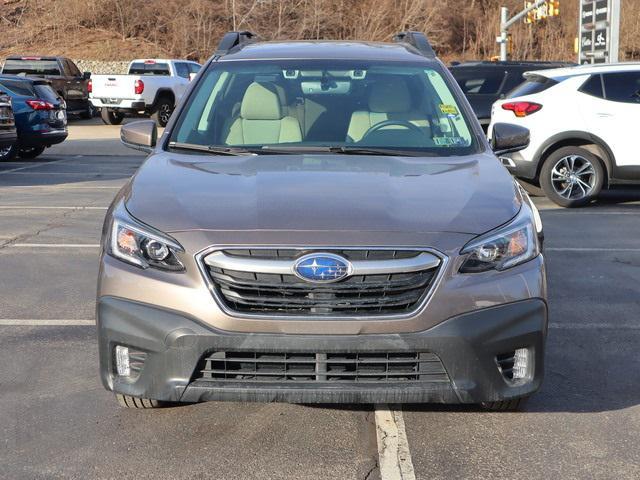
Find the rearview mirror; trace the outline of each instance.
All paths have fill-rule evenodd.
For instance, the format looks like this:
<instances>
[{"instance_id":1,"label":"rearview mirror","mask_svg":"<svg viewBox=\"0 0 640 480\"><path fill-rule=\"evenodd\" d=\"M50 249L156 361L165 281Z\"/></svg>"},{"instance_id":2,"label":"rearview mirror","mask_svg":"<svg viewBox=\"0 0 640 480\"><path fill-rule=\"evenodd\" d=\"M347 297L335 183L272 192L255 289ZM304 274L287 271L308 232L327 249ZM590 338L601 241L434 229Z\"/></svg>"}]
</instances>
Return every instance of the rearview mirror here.
<instances>
[{"instance_id":1,"label":"rearview mirror","mask_svg":"<svg viewBox=\"0 0 640 480\"><path fill-rule=\"evenodd\" d=\"M82 76L84 80L89 80L91 77L91 72L83 72Z\"/></svg>"},{"instance_id":2,"label":"rearview mirror","mask_svg":"<svg viewBox=\"0 0 640 480\"><path fill-rule=\"evenodd\" d=\"M120 136L123 144L130 148L150 153L156 145L157 141L157 126L155 121L151 120L143 120L130 123L122 127Z\"/></svg>"},{"instance_id":3,"label":"rearview mirror","mask_svg":"<svg viewBox=\"0 0 640 480\"><path fill-rule=\"evenodd\" d=\"M522 150L528 147L530 140L530 132L527 128L517 125L506 123L496 123L493 127L491 138L491 146L494 153L497 156Z\"/></svg>"}]
</instances>

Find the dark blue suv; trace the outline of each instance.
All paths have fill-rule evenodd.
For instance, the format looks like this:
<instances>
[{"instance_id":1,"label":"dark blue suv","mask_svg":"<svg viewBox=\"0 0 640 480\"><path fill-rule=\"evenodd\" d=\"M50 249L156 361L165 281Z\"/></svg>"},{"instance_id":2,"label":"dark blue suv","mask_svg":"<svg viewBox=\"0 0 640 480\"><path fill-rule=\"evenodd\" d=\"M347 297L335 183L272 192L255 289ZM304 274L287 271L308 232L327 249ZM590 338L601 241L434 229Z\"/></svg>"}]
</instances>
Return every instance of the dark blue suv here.
<instances>
[{"instance_id":1,"label":"dark blue suv","mask_svg":"<svg viewBox=\"0 0 640 480\"><path fill-rule=\"evenodd\" d=\"M0 148L0 161L13 159L17 155L23 158L34 158L41 154L46 148L65 140L68 134L66 108L64 100L52 89L49 81L41 79L34 79L11 75L0 75L0 90L6 93L11 99L18 139L17 143L7 147Z\"/></svg>"}]
</instances>

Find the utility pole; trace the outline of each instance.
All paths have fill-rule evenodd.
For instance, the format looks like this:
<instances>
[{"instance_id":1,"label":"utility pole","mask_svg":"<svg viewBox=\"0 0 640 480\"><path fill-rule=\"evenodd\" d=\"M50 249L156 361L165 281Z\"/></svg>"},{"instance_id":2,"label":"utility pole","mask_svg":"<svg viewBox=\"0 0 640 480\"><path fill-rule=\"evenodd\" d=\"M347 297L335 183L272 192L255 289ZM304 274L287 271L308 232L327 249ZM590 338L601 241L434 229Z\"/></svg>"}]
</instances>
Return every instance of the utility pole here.
<instances>
[{"instance_id":1,"label":"utility pole","mask_svg":"<svg viewBox=\"0 0 640 480\"><path fill-rule=\"evenodd\" d=\"M501 7L500 35L495 39L500 45L500 60L504 61L508 60L508 29L515 23L526 15L531 11L547 3L547 0L537 0L527 7L509 19L509 10L505 7Z\"/></svg>"},{"instance_id":2,"label":"utility pole","mask_svg":"<svg viewBox=\"0 0 640 480\"><path fill-rule=\"evenodd\" d=\"M509 11L507 7L501 7L501 18L500 22L501 28L500 36L498 40L500 44L500 61L507 61L508 57L507 53L508 51L508 44L507 46L508 38L508 32L507 34L508 26L507 27Z\"/></svg>"}]
</instances>

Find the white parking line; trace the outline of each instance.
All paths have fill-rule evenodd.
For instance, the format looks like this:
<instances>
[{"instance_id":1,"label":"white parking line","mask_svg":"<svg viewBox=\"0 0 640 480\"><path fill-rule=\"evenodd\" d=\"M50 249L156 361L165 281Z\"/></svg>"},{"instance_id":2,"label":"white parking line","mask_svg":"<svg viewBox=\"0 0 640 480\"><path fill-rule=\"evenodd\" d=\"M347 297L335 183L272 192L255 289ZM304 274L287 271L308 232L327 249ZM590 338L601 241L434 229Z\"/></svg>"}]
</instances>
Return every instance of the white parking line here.
<instances>
[{"instance_id":1,"label":"white parking line","mask_svg":"<svg viewBox=\"0 0 640 480\"><path fill-rule=\"evenodd\" d=\"M415 475L408 443L401 409L390 409L388 405L376 405L375 416L379 462L379 466L380 476L382 480L415 480Z\"/></svg>"},{"instance_id":2,"label":"white parking line","mask_svg":"<svg viewBox=\"0 0 640 480\"><path fill-rule=\"evenodd\" d=\"M545 247L543 251L563 251L572 252L570 251L579 252L640 252L640 248L613 248L591 247Z\"/></svg>"},{"instance_id":3,"label":"white parking line","mask_svg":"<svg viewBox=\"0 0 640 480\"><path fill-rule=\"evenodd\" d=\"M0 326L76 326L95 325L95 320L69 319L0 319Z\"/></svg>"},{"instance_id":4,"label":"white parking line","mask_svg":"<svg viewBox=\"0 0 640 480\"><path fill-rule=\"evenodd\" d=\"M62 162L68 159L64 158L62 159L53 161L29 163L29 164L22 167L19 167L7 170L0 170L0 174L12 173L45 165L54 164Z\"/></svg>"},{"instance_id":5,"label":"white parking line","mask_svg":"<svg viewBox=\"0 0 640 480\"><path fill-rule=\"evenodd\" d=\"M0 210L7 209L35 209L58 210L95 210L107 210L109 207L89 206L46 206L12 205L0 205Z\"/></svg>"}]
</instances>

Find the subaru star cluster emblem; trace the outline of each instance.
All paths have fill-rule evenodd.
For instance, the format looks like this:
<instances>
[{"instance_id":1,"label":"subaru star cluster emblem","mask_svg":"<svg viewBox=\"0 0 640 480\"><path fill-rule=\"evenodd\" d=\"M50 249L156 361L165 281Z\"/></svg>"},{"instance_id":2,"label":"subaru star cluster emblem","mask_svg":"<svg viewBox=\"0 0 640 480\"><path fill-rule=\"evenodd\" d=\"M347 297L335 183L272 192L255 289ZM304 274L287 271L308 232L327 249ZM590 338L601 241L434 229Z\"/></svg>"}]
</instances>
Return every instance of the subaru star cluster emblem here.
<instances>
[{"instance_id":1,"label":"subaru star cluster emblem","mask_svg":"<svg viewBox=\"0 0 640 480\"><path fill-rule=\"evenodd\" d=\"M317 283L328 283L337 281L346 277L352 273L352 267L349 261L342 257L337 255L326 253L312 253L299 258L294 265L294 273L300 278L307 281Z\"/></svg>"}]
</instances>

